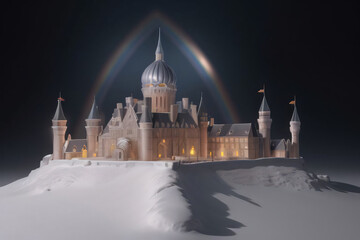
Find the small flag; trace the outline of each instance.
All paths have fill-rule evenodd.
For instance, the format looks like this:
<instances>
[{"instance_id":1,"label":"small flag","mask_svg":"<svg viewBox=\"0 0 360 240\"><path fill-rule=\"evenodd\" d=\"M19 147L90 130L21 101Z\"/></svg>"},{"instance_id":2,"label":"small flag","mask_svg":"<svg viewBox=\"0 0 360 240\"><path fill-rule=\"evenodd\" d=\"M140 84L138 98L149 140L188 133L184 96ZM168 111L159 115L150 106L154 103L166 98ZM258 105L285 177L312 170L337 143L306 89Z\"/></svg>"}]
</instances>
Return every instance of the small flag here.
<instances>
[{"instance_id":1,"label":"small flag","mask_svg":"<svg viewBox=\"0 0 360 240\"><path fill-rule=\"evenodd\" d=\"M264 93L264 89L261 89L257 92L260 93Z\"/></svg>"},{"instance_id":2,"label":"small flag","mask_svg":"<svg viewBox=\"0 0 360 240\"><path fill-rule=\"evenodd\" d=\"M63 101L64 101L66 100L61 97L59 97L58 100Z\"/></svg>"},{"instance_id":3,"label":"small flag","mask_svg":"<svg viewBox=\"0 0 360 240\"><path fill-rule=\"evenodd\" d=\"M295 105L295 100L291 100L293 101L289 102L289 104L294 105Z\"/></svg>"}]
</instances>

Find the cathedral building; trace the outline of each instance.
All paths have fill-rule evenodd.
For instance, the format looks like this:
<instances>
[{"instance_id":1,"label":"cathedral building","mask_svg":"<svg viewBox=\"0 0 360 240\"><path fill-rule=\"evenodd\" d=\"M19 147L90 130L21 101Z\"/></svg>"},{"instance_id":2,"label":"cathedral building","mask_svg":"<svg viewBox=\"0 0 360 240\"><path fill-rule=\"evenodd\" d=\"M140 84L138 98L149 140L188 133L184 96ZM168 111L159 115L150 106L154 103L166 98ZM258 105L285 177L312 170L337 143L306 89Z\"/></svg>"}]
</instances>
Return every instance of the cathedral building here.
<instances>
[{"instance_id":1,"label":"cathedral building","mask_svg":"<svg viewBox=\"0 0 360 240\"><path fill-rule=\"evenodd\" d=\"M236 159L253 159L265 157L299 158L299 141L300 121L294 101L294 110L290 123L291 140L271 139L271 112L264 93L257 121L258 127L251 123L215 124L213 118L209 118L204 97L201 95L199 105L189 104L189 98L182 98L181 101L176 101L176 75L170 66L165 62L164 54L159 31L159 35L154 61L145 69L141 77L143 99L136 99L132 97L125 97L125 104L117 103L110 120L104 128L95 99L90 112L86 120L86 139L71 139L70 133L65 141L65 136L67 120L64 115L61 104L61 98L59 98L57 108L52 122L53 136L53 160L64 159L129 160L153 161L160 160L205 161Z\"/></svg>"}]
</instances>

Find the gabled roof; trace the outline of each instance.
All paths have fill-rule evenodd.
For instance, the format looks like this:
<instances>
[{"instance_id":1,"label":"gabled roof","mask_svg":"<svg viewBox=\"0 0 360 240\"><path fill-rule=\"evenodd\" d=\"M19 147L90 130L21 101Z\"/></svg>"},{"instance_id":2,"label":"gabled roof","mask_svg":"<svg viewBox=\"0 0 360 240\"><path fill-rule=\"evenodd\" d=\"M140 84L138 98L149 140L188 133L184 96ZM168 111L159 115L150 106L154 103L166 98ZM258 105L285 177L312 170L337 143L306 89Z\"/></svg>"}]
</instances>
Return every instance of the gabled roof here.
<instances>
[{"instance_id":1,"label":"gabled roof","mask_svg":"<svg viewBox=\"0 0 360 240\"><path fill-rule=\"evenodd\" d=\"M271 150L286 150L286 143L285 139L272 139L270 145Z\"/></svg>"},{"instance_id":2,"label":"gabled roof","mask_svg":"<svg viewBox=\"0 0 360 240\"><path fill-rule=\"evenodd\" d=\"M173 124L172 123L170 119L170 117L168 113L153 113L152 116L153 128L171 128Z\"/></svg>"},{"instance_id":3,"label":"gabled roof","mask_svg":"<svg viewBox=\"0 0 360 240\"><path fill-rule=\"evenodd\" d=\"M291 121L298 122L300 122L300 118L299 118L297 110L296 105L294 105L294 110L292 116Z\"/></svg>"},{"instance_id":4,"label":"gabled roof","mask_svg":"<svg viewBox=\"0 0 360 240\"><path fill-rule=\"evenodd\" d=\"M58 103L56 111L54 115L53 120L66 120L66 119L63 112L61 104L61 100L59 99L58 98Z\"/></svg>"},{"instance_id":5,"label":"gabled roof","mask_svg":"<svg viewBox=\"0 0 360 240\"><path fill-rule=\"evenodd\" d=\"M192 117L189 112L182 112L184 113L179 113L177 114L177 118L175 122L175 127L182 128L186 128L197 127L197 125L193 118Z\"/></svg>"},{"instance_id":6,"label":"gabled roof","mask_svg":"<svg viewBox=\"0 0 360 240\"><path fill-rule=\"evenodd\" d=\"M256 137L257 136L257 132L253 124L251 123L239 123L237 124L215 124L211 127L209 129L209 137L213 137L238 136L252 136Z\"/></svg>"},{"instance_id":7,"label":"gabled roof","mask_svg":"<svg viewBox=\"0 0 360 240\"><path fill-rule=\"evenodd\" d=\"M66 152L73 152L74 147L76 148L76 152L80 152L82 151L82 147L85 145L87 149L87 140L85 139L72 139L68 141L70 142L69 143L65 151Z\"/></svg>"},{"instance_id":8,"label":"gabled roof","mask_svg":"<svg viewBox=\"0 0 360 240\"><path fill-rule=\"evenodd\" d=\"M270 109L266 100L265 94L264 94L262 102L260 107L259 112L270 111Z\"/></svg>"},{"instance_id":9,"label":"gabled roof","mask_svg":"<svg viewBox=\"0 0 360 240\"><path fill-rule=\"evenodd\" d=\"M184 112L182 113L178 113L177 116L176 121L173 123L171 122L169 113L154 113L152 114L153 128L190 128L197 127L197 125L192 117L189 112Z\"/></svg>"}]
</instances>

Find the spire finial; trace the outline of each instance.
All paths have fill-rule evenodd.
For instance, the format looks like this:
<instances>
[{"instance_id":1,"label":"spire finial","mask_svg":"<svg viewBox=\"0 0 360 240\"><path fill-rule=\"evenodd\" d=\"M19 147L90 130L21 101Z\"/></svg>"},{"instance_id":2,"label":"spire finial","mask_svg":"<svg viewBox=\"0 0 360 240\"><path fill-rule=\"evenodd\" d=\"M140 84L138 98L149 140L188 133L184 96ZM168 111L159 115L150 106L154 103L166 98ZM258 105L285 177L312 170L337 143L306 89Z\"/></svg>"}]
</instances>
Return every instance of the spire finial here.
<instances>
[{"instance_id":1,"label":"spire finial","mask_svg":"<svg viewBox=\"0 0 360 240\"><path fill-rule=\"evenodd\" d=\"M164 60L164 55L162 46L161 41L161 31L159 26L159 31L158 42L155 54L156 56L156 61L160 60Z\"/></svg>"},{"instance_id":2,"label":"spire finial","mask_svg":"<svg viewBox=\"0 0 360 240\"><path fill-rule=\"evenodd\" d=\"M64 100L61 96L61 91L59 94L59 98L57 100L58 102L55 114L54 115L53 120L66 120L66 119L63 112L61 104L62 100L63 102Z\"/></svg>"}]
</instances>

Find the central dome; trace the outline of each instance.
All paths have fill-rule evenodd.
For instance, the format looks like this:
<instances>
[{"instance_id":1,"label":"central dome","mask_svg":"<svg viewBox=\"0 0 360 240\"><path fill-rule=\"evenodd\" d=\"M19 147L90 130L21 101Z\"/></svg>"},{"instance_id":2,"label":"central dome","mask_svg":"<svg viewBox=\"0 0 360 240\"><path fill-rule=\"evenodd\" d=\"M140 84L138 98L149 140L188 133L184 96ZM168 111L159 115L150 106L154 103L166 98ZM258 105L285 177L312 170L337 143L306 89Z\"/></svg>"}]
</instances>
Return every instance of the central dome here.
<instances>
[{"instance_id":1,"label":"central dome","mask_svg":"<svg viewBox=\"0 0 360 240\"><path fill-rule=\"evenodd\" d=\"M176 79L174 71L168 66L164 60L164 55L161 43L160 33L160 29L159 32L159 36L157 48L155 52L155 54L156 58L154 62L149 65L144 71L141 78L142 83L142 87L154 87L158 86L163 87L167 86L168 87L175 88L176 86Z\"/></svg>"},{"instance_id":2,"label":"central dome","mask_svg":"<svg viewBox=\"0 0 360 240\"><path fill-rule=\"evenodd\" d=\"M157 60L150 64L144 71L141 78L142 84L143 87L150 86L158 86L158 85L162 86L175 87L176 81L176 79L174 71L162 60Z\"/></svg>"}]
</instances>

